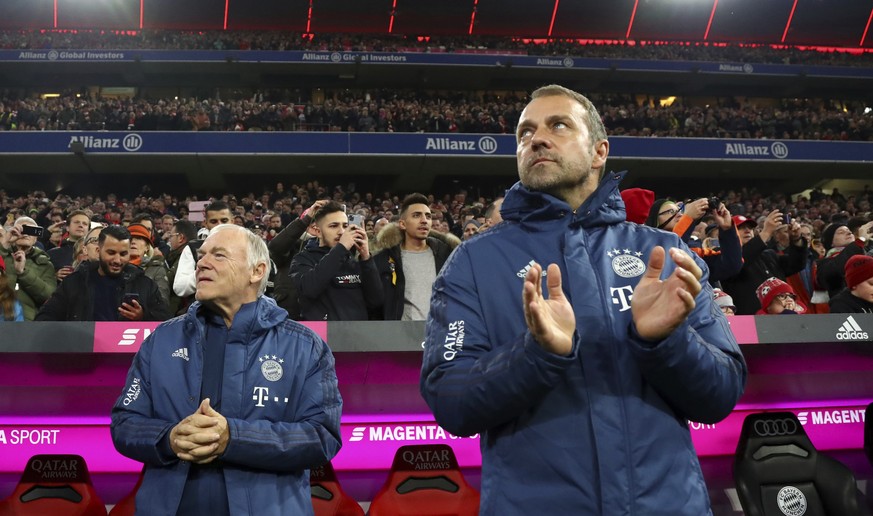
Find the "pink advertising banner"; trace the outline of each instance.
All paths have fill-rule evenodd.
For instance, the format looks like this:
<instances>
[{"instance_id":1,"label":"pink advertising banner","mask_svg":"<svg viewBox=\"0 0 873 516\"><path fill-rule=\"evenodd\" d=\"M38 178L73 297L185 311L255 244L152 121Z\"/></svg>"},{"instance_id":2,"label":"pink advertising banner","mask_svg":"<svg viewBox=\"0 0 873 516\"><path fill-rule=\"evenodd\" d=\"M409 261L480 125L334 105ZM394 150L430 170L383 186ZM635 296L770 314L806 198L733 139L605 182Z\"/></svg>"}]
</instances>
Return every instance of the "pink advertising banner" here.
<instances>
[{"instance_id":1,"label":"pink advertising banner","mask_svg":"<svg viewBox=\"0 0 873 516\"><path fill-rule=\"evenodd\" d=\"M755 320L755 316L735 316L731 317L727 317L731 330L739 344L756 344L759 342Z\"/></svg>"},{"instance_id":2,"label":"pink advertising banner","mask_svg":"<svg viewBox=\"0 0 873 516\"><path fill-rule=\"evenodd\" d=\"M101 353L134 353L139 350L142 343L161 323L157 322L130 321L132 322L95 322L94 352ZM327 321L315 321L302 323L317 333L323 340L327 340Z\"/></svg>"},{"instance_id":3,"label":"pink advertising banner","mask_svg":"<svg viewBox=\"0 0 873 516\"><path fill-rule=\"evenodd\" d=\"M142 465L119 455L111 443L108 418L26 418L2 417L0 421L0 473L20 473L33 454L78 454L84 457L90 471L95 473L138 472ZM462 438L450 434L437 425L429 415L404 415L347 416L342 423L343 448L333 461L334 468L341 471L360 470L386 470L390 468L396 450L404 444L446 444L452 447L461 467L477 467L481 465L478 436ZM866 404L792 408L815 446L820 450L863 449L863 430ZM693 440L699 456L721 456L734 454L744 418L751 413L762 412L757 409L742 409L734 412L723 421L714 425L691 424Z\"/></svg>"}]
</instances>

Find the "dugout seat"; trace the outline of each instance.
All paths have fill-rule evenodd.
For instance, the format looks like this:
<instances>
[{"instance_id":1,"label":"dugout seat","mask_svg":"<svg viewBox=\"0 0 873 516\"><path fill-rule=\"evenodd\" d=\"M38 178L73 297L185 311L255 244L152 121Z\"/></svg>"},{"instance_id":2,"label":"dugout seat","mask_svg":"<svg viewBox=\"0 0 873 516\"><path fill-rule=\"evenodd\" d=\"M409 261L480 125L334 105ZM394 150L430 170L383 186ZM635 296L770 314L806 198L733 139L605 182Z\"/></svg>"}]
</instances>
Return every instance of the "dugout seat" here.
<instances>
[{"instance_id":1,"label":"dugout seat","mask_svg":"<svg viewBox=\"0 0 873 516\"><path fill-rule=\"evenodd\" d=\"M868 513L860 503L855 479L851 470L840 462L817 452L794 413L787 412L767 412L748 415L744 421L734 459L733 472L739 498L746 516L783 516L787 515L822 516L836 515L847 516L860 516Z\"/></svg>"},{"instance_id":2,"label":"dugout seat","mask_svg":"<svg viewBox=\"0 0 873 516\"><path fill-rule=\"evenodd\" d=\"M143 481L144 475L144 468L140 474L135 485L131 491L126 495L113 507L109 513L109 516L135 516L135 503L136 495Z\"/></svg>"},{"instance_id":3,"label":"dugout seat","mask_svg":"<svg viewBox=\"0 0 873 516\"><path fill-rule=\"evenodd\" d=\"M315 516L364 516L364 512L361 506L351 497L343 491L337 479L332 465L328 462L324 465L310 470L310 478L311 498Z\"/></svg>"},{"instance_id":4,"label":"dugout seat","mask_svg":"<svg viewBox=\"0 0 873 516\"><path fill-rule=\"evenodd\" d=\"M36 455L30 458L19 482L11 495L0 503L0 515L5 516L106 516L106 509L93 487L84 459L77 455Z\"/></svg>"},{"instance_id":5,"label":"dugout seat","mask_svg":"<svg viewBox=\"0 0 873 516\"><path fill-rule=\"evenodd\" d=\"M404 446L397 450L387 481L372 502L368 515L375 516L473 516L478 515L480 494L466 482L459 468L456 458L450 446L434 444Z\"/></svg>"}]
</instances>

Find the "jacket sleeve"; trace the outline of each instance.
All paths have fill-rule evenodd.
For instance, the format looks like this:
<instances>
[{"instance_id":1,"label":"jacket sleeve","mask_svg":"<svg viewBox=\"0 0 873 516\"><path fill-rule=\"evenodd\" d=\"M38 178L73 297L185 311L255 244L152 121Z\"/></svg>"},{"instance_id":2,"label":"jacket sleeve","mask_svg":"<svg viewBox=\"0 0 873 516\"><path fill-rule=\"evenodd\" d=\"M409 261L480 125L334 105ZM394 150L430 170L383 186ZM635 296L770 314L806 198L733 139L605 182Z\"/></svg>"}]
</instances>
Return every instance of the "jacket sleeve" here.
<instances>
[{"instance_id":1,"label":"jacket sleeve","mask_svg":"<svg viewBox=\"0 0 873 516\"><path fill-rule=\"evenodd\" d=\"M322 256L318 261L313 263L313 256L309 253L302 252L295 256L289 272L293 283L297 290L299 296L312 299L318 298L331 283L338 273L344 260L348 257L349 252L343 245L337 244L327 254Z\"/></svg>"},{"instance_id":2,"label":"jacket sleeve","mask_svg":"<svg viewBox=\"0 0 873 516\"><path fill-rule=\"evenodd\" d=\"M649 342L639 336L632 321L628 329L631 350L645 379L683 418L702 423L715 423L727 417L744 391L747 374L747 366L725 316L712 299L712 290L708 283L708 272L699 259L693 256L704 273L700 281L703 288L696 298L696 306L683 323L666 338L658 342ZM670 274L673 270L665 270L664 275Z\"/></svg>"},{"instance_id":3,"label":"jacket sleeve","mask_svg":"<svg viewBox=\"0 0 873 516\"><path fill-rule=\"evenodd\" d=\"M375 259L372 255L369 260L361 261L360 264L362 279L362 285L365 302L370 309L381 307L384 302L384 294L383 287L379 273L375 263Z\"/></svg>"},{"instance_id":4,"label":"jacket sleeve","mask_svg":"<svg viewBox=\"0 0 873 516\"><path fill-rule=\"evenodd\" d=\"M511 420L539 402L564 376L565 371L578 359L579 335L575 335L572 353L567 358L544 351L527 330L509 342L490 342L479 299L478 290L467 249L461 245L449 258L434 284L430 315L427 325L420 390L439 424L454 435L470 436ZM515 302L522 303L521 290Z\"/></svg>"},{"instance_id":5,"label":"jacket sleeve","mask_svg":"<svg viewBox=\"0 0 873 516\"><path fill-rule=\"evenodd\" d=\"M297 471L318 466L331 460L341 448L340 420L342 401L338 388L333 356L326 344L314 335L311 340L311 352L304 383L298 399L298 411L290 421L273 422L262 419L251 421L228 417L230 436L227 448L221 457L221 461L249 467L277 471Z\"/></svg>"},{"instance_id":6,"label":"jacket sleeve","mask_svg":"<svg viewBox=\"0 0 873 516\"><path fill-rule=\"evenodd\" d=\"M144 314L144 320L153 321L164 321L170 318L171 315L169 311L167 299L164 298L157 283L148 278L143 275L143 279L149 280L145 284L145 288L149 289L147 295L149 300L149 304L146 308Z\"/></svg>"},{"instance_id":7,"label":"jacket sleeve","mask_svg":"<svg viewBox=\"0 0 873 516\"><path fill-rule=\"evenodd\" d=\"M49 298L56 289L58 284L55 274L55 270L47 256L41 255L43 259L39 259L43 264L37 264L33 261L28 261L24 271L18 278L19 286L31 297L38 307Z\"/></svg>"},{"instance_id":8,"label":"jacket sleeve","mask_svg":"<svg viewBox=\"0 0 873 516\"><path fill-rule=\"evenodd\" d=\"M784 255L778 255L779 265L786 277L802 271L805 267L808 254L808 243L804 240L803 246L797 246L792 243L788 247Z\"/></svg>"},{"instance_id":9,"label":"jacket sleeve","mask_svg":"<svg viewBox=\"0 0 873 516\"><path fill-rule=\"evenodd\" d=\"M129 370L123 390L112 410L110 430L114 446L119 453L134 460L153 465L166 465L179 461L175 456L161 453L160 443L170 432L177 422L166 421L154 417L153 409L150 364L152 344L155 333L145 339Z\"/></svg>"},{"instance_id":10,"label":"jacket sleeve","mask_svg":"<svg viewBox=\"0 0 873 516\"><path fill-rule=\"evenodd\" d=\"M304 218L298 217L289 224L281 231L268 243L268 247L271 257L278 266L282 266L290 261L292 253L298 241L305 231L311 220L308 216Z\"/></svg>"},{"instance_id":11,"label":"jacket sleeve","mask_svg":"<svg viewBox=\"0 0 873 516\"><path fill-rule=\"evenodd\" d=\"M191 247L186 245L178 260L176 274L174 278L173 289L174 293L180 297L188 296L194 294L196 290L196 263Z\"/></svg>"},{"instance_id":12,"label":"jacket sleeve","mask_svg":"<svg viewBox=\"0 0 873 516\"><path fill-rule=\"evenodd\" d=\"M71 301L71 297L69 293L70 282L64 281L57 288L50 297L40 308L34 319L36 321L67 321L68 307Z\"/></svg>"},{"instance_id":13,"label":"jacket sleeve","mask_svg":"<svg viewBox=\"0 0 873 516\"><path fill-rule=\"evenodd\" d=\"M720 254L708 256L705 261L710 270L710 279L713 281L719 281L730 278L736 275L741 271L743 264L742 247L735 227L732 225L728 230L719 230L719 242L721 250Z\"/></svg>"}]
</instances>

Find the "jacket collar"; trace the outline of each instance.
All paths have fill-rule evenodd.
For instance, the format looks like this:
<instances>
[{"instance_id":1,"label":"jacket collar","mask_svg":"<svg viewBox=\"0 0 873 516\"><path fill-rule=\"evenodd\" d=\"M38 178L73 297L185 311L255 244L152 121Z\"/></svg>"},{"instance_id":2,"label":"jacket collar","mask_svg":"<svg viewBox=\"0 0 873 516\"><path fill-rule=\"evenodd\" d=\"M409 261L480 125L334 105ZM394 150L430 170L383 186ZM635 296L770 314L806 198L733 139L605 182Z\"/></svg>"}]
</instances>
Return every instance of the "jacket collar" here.
<instances>
[{"instance_id":1,"label":"jacket collar","mask_svg":"<svg viewBox=\"0 0 873 516\"><path fill-rule=\"evenodd\" d=\"M518 182L508 190L500 213L505 220L516 221L526 225L542 221L564 218L572 210L566 202L546 193L530 190ZM617 188L627 172L622 172L610 172L605 174L598 187L577 210L574 216L573 222L584 227L591 227L622 222L626 219L624 203Z\"/></svg>"},{"instance_id":2,"label":"jacket collar","mask_svg":"<svg viewBox=\"0 0 873 516\"><path fill-rule=\"evenodd\" d=\"M253 333L260 333L283 323L288 317L287 312L278 306L272 298L262 295L253 304L252 309L242 309L236 314L233 324L234 328L245 328ZM208 311L199 301L195 301L188 309L186 317L188 325L202 335Z\"/></svg>"}]
</instances>

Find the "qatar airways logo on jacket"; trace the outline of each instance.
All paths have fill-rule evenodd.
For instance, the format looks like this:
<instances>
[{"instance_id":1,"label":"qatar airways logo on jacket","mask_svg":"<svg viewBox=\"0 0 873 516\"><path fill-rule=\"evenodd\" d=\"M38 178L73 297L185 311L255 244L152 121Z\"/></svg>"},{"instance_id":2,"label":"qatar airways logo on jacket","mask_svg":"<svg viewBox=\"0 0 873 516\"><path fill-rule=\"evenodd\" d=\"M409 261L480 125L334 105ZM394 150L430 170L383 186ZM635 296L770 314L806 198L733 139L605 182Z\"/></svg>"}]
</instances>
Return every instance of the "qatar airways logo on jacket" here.
<instances>
[{"instance_id":1,"label":"qatar airways logo on jacket","mask_svg":"<svg viewBox=\"0 0 873 516\"><path fill-rule=\"evenodd\" d=\"M456 355L462 351L465 337L465 322L462 320L451 322L448 326L448 330L446 334L444 345L444 351L443 356L446 361L450 361L454 359Z\"/></svg>"},{"instance_id":2,"label":"qatar airways logo on jacket","mask_svg":"<svg viewBox=\"0 0 873 516\"><path fill-rule=\"evenodd\" d=\"M336 283L340 285L345 285L360 284L362 283L360 275L356 274L348 274L350 275L337 276L335 279Z\"/></svg>"}]
</instances>

